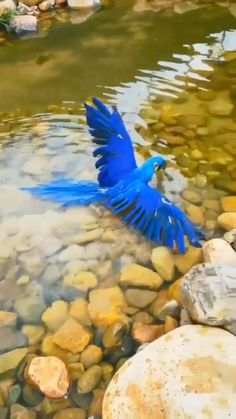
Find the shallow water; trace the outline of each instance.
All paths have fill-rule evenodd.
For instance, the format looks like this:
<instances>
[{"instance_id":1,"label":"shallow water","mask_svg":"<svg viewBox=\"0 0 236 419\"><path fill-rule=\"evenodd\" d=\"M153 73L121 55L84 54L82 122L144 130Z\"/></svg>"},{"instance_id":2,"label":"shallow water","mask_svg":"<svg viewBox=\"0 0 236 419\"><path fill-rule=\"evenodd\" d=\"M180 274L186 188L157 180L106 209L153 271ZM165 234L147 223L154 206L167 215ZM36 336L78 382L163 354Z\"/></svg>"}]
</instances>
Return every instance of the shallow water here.
<instances>
[{"instance_id":1,"label":"shallow water","mask_svg":"<svg viewBox=\"0 0 236 419\"><path fill-rule=\"evenodd\" d=\"M164 11L156 13L152 11L139 13L134 11L131 2L120 1L112 7L100 11L81 24L67 22L71 17L64 11L60 12L62 22L58 21L47 31L52 18L48 15L41 24L41 38L9 39L8 44L0 48L1 77L0 82L0 187L0 234L2 245L0 249L1 280L0 285L0 310L17 311L18 320L16 329L2 331L7 334L0 344L0 353L26 345L25 335L15 332L25 324L40 324L42 311L54 301L62 299L68 302L87 297L86 291L65 286L65 277L72 276L79 271L90 271L96 275L99 287L116 286L122 268L132 261L151 268L150 258L152 246L134 231L129 230L106 211L92 207L59 211L57 205L40 201L21 191L18 187L33 185L60 177L71 177L77 179L96 179L90 139L84 123L82 102L95 95L119 106L134 140L138 160L160 153L166 155L169 163L168 173L160 187L187 210L191 203L202 208L205 229L208 237L221 234L216 220L221 210L218 198L236 192L235 140L236 128L236 38L235 19L226 8L206 7L182 15ZM121 357L132 355L137 345L131 340L125 352L119 349L105 355L105 359L115 366ZM30 301L36 303L29 317ZM99 328L94 342L101 342ZM28 405L21 395L20 404Z\"/></svg>"}]
</instances>

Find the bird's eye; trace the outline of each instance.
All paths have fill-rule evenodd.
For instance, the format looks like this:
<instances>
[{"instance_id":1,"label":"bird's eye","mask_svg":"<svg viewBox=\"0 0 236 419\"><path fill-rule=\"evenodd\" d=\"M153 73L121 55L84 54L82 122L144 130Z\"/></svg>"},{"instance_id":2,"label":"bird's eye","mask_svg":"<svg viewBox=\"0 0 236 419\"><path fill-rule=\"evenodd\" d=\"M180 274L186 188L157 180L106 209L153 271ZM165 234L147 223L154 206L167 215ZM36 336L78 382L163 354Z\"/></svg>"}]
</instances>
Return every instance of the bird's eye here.
<instances>
[{"instance_id":1,"label":"bird's eye","mask_svg":"<svg viewBox=\"0 0 236 419\"><path fill-rule=\"evenodd\" d=\"M154 163L154 167L156 170L159 166L158 165L158 163Z\"/></svg>"}]
</instances>

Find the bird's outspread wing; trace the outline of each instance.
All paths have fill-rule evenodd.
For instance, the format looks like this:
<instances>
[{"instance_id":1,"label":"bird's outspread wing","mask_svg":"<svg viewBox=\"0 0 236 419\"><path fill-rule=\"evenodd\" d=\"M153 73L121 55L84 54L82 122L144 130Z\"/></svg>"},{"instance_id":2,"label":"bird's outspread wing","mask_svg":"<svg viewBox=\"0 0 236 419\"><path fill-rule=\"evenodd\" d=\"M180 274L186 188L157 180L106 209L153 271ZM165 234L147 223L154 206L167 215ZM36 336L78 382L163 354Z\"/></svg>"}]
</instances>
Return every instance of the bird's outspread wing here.
<instances>
[{"instance_id":1,"label":"bird's outspread wing","mask_svg":"<svg viewBox=\"0 0 236 419\"><path fill-rule=\"evenodd\" d=\"M200 230L190 221L188 217L167 198L156 190L140 180L135 180L130 182L126 181L122 182L107 191L109 195L108 203L108 207L111 208L116 215L120 215L123 221L139 230L144 236L160 245L168 246L173 249L177 247L182 254L186 252L184 236L187 236L191 244L197 247L201 247L200 239L203 238Z\"/></svg>"},{"instance_id":2,"label":"bird's outspread wing","mask_svg":"<svg viewBox=\"0 0 236 419\"><path fill-rule=\"evenodd\" d=\"M87 124L88 124L90 133L93 137L93 142L98 145L94 152L94 157L99 157L96 163L96 166L99 170L98 180L101 187L111 187L124 178L133 170L137 167L132 142L119 113L115 107L113 107L111 112L101 101L94 97L93 102L96 108L85 103Z\"/></svg>"}]
</instances>

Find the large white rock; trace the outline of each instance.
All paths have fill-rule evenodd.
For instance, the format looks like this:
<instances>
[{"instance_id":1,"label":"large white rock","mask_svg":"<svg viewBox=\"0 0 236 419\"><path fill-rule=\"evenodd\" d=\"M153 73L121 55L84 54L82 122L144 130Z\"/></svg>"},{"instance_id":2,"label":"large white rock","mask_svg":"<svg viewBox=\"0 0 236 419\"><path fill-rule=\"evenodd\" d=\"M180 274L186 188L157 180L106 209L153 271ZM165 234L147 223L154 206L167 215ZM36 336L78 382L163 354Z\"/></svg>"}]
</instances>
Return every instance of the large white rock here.
<instances>
[{"instance_id":1,"label":"large white rock","mask_svg":"<svg viewBox=\"0 0 236 419\"><path fill-rule=\"evenodd\" d=\"M236 339L232 334L221 329L197 325L188 325L176 329L163 336L149 345L126 362L118 371L108 386L103 403L103 419L206 419L210 418L219 419L234 418L236 413L236 353L235 349Z\"/></svg>"},{"instance_id":2,"label":"large white rock","mask_svg":"<svg viewBox=\"0 0 236 419\"><path fill-rule=\"evenodd\" d=\"M205 264L200 264L191 269L185 276L181 287L183 304L188 311L192 319L199 323L215 326L222 326L236 335L236 265L229 265L221 264L217 265L213 263L207 263Z\"/></svg>"},{"instance_id":3,"label":"large white rock","mask_svg":"<svg viewBox=\"0 0 236 419\"><path fill-rule=\"evenodd\" d=\"M223 263L230 264L236 264L236 253L227 241L223 239L219 238L213 238L203 244L203 254L205 262Z\"/></svg>"}]
</instances>

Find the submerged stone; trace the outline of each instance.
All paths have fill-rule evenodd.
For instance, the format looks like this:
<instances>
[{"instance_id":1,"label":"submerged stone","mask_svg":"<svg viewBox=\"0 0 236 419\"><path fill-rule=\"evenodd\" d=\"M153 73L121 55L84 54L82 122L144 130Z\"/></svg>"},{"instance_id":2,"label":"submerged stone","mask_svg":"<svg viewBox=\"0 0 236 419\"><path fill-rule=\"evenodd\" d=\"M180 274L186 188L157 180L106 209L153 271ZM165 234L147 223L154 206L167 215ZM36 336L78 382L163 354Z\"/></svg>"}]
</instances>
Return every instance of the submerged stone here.
<instances>
[{"instance_id":1,"label":"submerged stone","mask_svg":"<svg viewBox=\"0 0 236 419\"><path fill-rule=\"evenodd\" d=\"M123 314L123 310L127 305L124 295L119 287L112 287L114 288L97 289L90 291L89 296L89 312L93 323L96 327L100 327L104 328L109 326L117 322L126 320L126 316Z\"/></svg>"},{"instance_id":2,"label":"submerged stone","mask_svg":"<svg viewBox=\"0 0 236 419\"><path fill-rule=\"evenodd\" d=\"M89 343L91 339L92 335L90 331L83 326L79 324L75 319L69 318L57 331L53 336L53 340L60 348L65 349L75 354L79 352L82 352Z\"/></svg>"},{"instance_id":3,"label":"submerged stone","mask_svg":"<svg viewBox=\"0 0 236 419\"><path fill-rule=\"evenodd\" d=\"M120 282L121 285L123 286L146 287L152 289L157 289L162 285L163 281L159 274L147 268L137 264L131 264L125 267L124 267L121 273Z\"/></svg>"}]
</instances>

